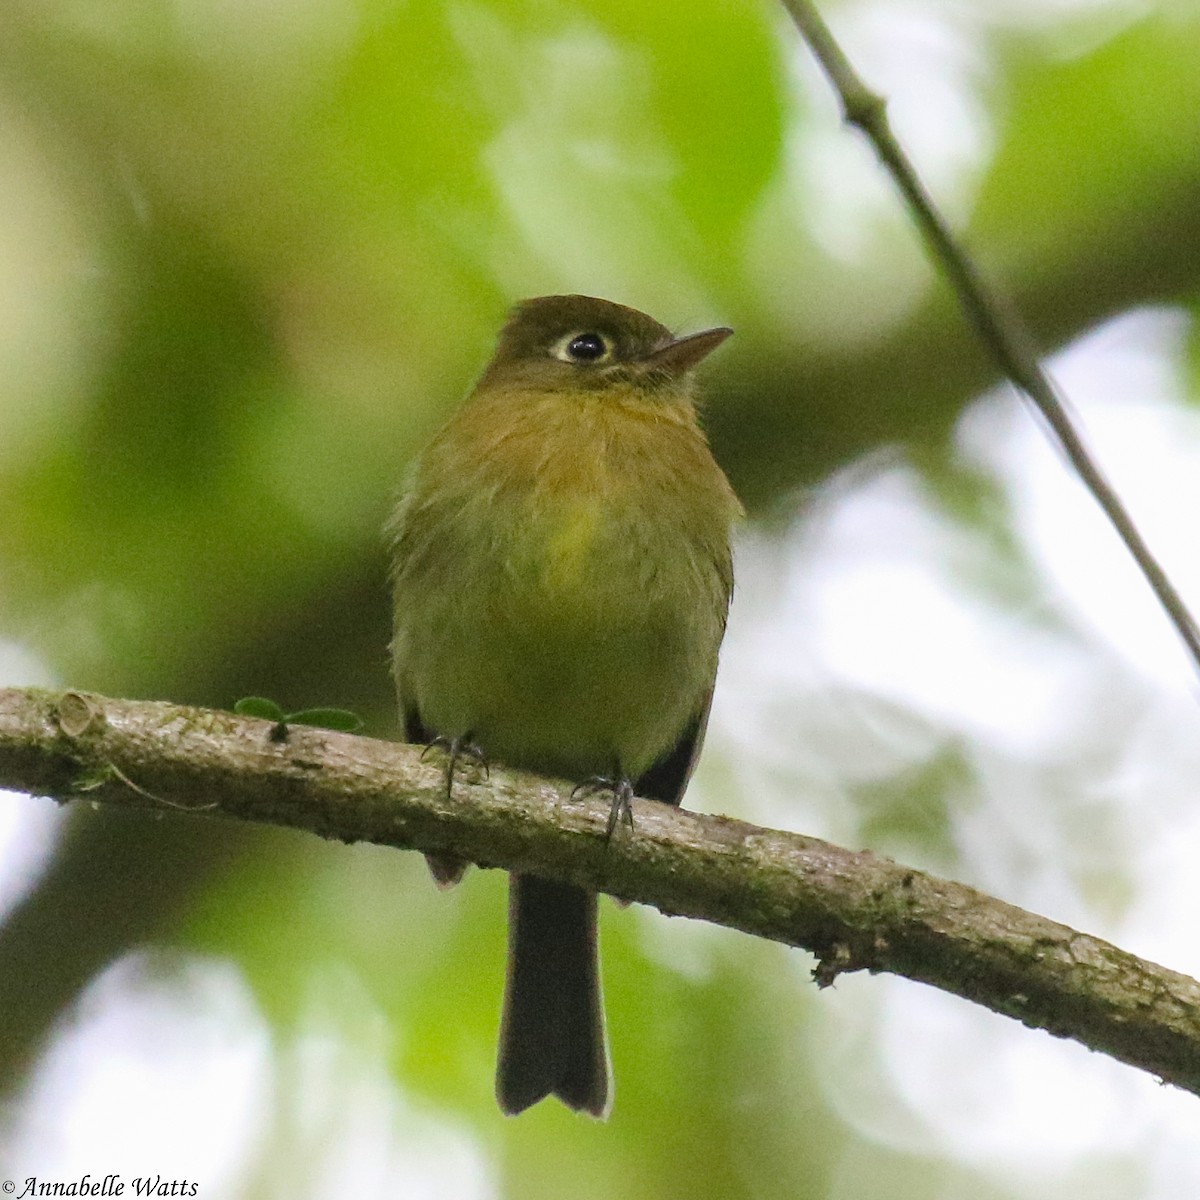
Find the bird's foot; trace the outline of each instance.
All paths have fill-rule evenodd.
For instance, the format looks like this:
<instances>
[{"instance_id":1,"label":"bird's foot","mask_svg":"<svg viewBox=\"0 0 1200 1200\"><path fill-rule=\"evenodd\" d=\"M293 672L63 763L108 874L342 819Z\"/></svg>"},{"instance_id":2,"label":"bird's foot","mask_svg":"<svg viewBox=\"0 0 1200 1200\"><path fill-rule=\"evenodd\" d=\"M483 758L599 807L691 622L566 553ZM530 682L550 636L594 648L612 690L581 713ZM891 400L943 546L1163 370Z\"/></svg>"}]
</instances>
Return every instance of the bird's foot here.
<instances>
[{"instance_id":1,"label":"bird's foot","mask_svg":"<svg viewBox=\"0 0 1200 1200\"><path fill-rule=\"evenodd\" d=\"M456 768L465 761L477 772L481 771L484 778L488 777L489 769L486 758L480 746L468 734L462 737L437 736L427 744L421 756L423 762L433 750L438 750L445 754L445 799L450 803ZM433 878L439 887L444 889L452 887L459 882L469 866L469 862L450 854L426 854L426 860Z\"/></svg>"},{"instance_id":2,"label":"bird's foot","mask_svg":"<svg viewBox=\"0 0 1200 1200\"><path fill-rule=\"evenodd\" d=\"M619 824L623 821L632 832L634 826L632 800L635 794L631 781L625 776L614 777L597 775L588 778L577 785L572 792L572 797L581 794L589 794L602 791L611 791L613 797L605 833L606 842L611 839Z\"/></svg>"},{"instance_id":3,"label":"bird's foot","mask_svg":"<svg viewBox=\"0 0 1200 1200\"><path fill-rule=\"evenodd\" d=\"M458 765L466 760L487 779L490 773L487 760L481 747L475 742L469 733L461 737L450 737L439 735L427 744L421 756L423 762L434 749L442 751L446 755L445 794L448 802L451 797L455 771Z\"/></svg>"}]
</instances>

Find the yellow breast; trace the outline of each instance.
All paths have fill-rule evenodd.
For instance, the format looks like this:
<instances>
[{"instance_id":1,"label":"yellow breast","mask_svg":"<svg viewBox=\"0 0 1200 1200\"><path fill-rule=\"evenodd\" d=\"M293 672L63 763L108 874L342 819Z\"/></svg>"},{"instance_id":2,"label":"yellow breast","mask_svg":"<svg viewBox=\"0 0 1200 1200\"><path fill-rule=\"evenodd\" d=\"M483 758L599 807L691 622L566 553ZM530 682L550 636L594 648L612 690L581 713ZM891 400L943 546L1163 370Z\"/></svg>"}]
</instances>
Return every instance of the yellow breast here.
<instances>
[{"instance_id":1,"label":"yellow breast","mask_svg":"<svg viewBox=\"0 0 1200 1200\"><path fill-rule=\"evenodd\" d=\"M542 578L542 586L551 593L568 593L576 591L585 584L590 560L593 556L603 520L601 499L595 495L583 500L576 500L565 504L552 522L545 542Z\"/></svg>"}]
</instances>

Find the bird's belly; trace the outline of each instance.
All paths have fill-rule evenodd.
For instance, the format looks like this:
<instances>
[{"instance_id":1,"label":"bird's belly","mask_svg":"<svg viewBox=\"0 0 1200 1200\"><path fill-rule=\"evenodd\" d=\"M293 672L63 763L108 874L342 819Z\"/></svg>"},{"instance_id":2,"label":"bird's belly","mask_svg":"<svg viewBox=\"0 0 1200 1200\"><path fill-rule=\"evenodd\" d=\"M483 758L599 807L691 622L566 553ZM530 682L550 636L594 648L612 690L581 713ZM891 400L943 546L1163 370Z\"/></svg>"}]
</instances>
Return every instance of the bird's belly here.
<instances>
[{"instance_id":1,"label":"bird's belly","mask_svg":"<svg viewBox=\"0 0 1200 1200\"><path fill-rule=\"evenodd\" d=\"M648 588L643 564L607 548L595 554L578 551L578 545L569 554L550 553L535 563L479 571L477 578L422 613L422 628L409 630L407 655L416 700L427 728L454 736L470 735L489 758L532 770L575 778L620 772L635 778L673 747L690 718L702 707L716 669L715 657L703 649L720 641L695 628L706 602L681 572L677 588L662 587L663 562L654 564L659 585ZM438 682L428 689L419 686L421 680Z\"/></svg>"}]
</instances>

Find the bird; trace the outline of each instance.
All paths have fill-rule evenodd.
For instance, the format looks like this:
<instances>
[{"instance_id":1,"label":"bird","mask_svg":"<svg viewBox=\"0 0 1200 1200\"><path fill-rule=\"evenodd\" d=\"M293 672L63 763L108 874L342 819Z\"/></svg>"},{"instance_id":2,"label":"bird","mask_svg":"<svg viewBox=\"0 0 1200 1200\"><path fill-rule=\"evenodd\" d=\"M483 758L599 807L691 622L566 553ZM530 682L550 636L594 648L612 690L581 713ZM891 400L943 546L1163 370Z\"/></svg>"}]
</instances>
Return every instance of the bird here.
<instances>
[{"instance_id":1,"label":"bird","mask_svg":"<svg viewBox=\"0 0 1200 1200\"><path fill-rule=\"evenodd\" d=\"M709 447L697 415L695 368L733 332L724 326L678 337L643 311L584 295L549 295L518 302L500 331L495 350L469 396L415 461L387 527L394 603L393 670L405 740L445 749L447 794L462 760L493 761L613 792L608 837L622 820L632 826L632 795L679 805L701 750L733 588L732 533L743 509ZM599 972L596 893L534 875L513 873L509 890L509 949L499 1041L495 1096L503 1113L515 1115L551 1094L575 1111L604 1119L611 1108L612 1084ZM428 856L435 881L456 884L468 864L446 854Z\"/></svg>"}]
</instances>

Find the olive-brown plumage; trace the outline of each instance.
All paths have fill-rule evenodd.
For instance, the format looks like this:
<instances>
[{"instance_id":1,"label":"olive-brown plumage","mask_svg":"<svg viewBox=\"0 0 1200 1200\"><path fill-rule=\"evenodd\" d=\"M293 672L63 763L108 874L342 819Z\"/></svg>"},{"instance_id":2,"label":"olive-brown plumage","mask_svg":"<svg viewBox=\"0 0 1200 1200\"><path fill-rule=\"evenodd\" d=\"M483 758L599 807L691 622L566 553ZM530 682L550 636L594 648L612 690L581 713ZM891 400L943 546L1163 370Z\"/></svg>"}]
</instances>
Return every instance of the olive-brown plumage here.
<instances>
[{"instance_id":1,"label":"olive-brown plumage","mask_svg":"<svg viewBox=\"0 0 1200 1200\"><path fill-rule=\"evenodd\" d=\"M668 803L679 803L702 742L732 586L730 529L741 508L705 442L694 407L692 368L730 333L717 329L678 339L644 313L584 296L549 296L519 303L502 332L495 353L468 400L421 456L390 525L395 595L394 673L407 738L474 750L499 762L579 781L598 776ZM514 875L510 895L510 950L496 1092L505 1112L518 1112L548 1094L598 1117L607 1113L610 1091L596 951L596 897L575 887ZM436 878L453 883L463 868L451 858L430 859Z\"/></svg>"}]
</instances>

